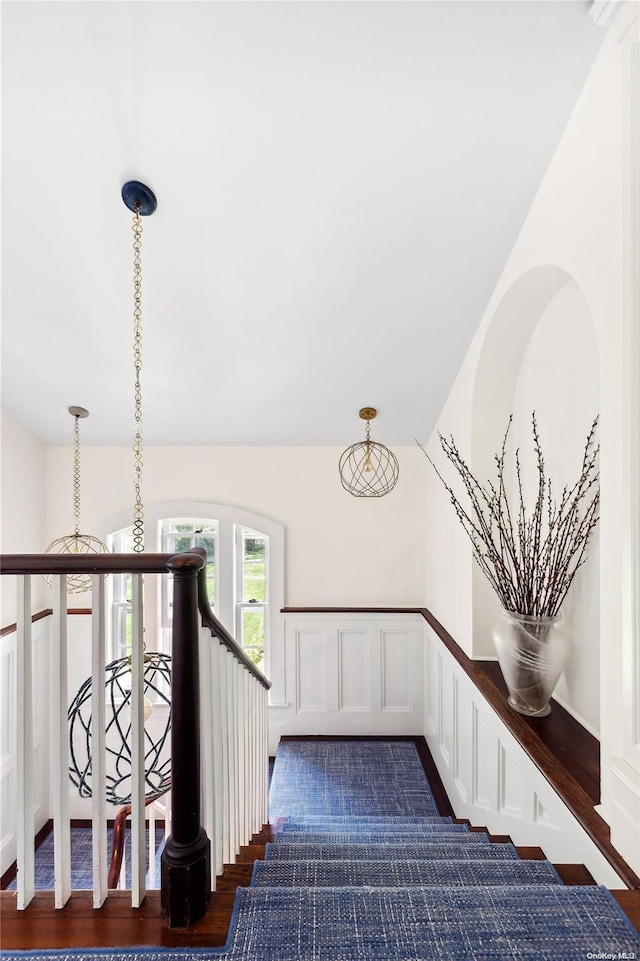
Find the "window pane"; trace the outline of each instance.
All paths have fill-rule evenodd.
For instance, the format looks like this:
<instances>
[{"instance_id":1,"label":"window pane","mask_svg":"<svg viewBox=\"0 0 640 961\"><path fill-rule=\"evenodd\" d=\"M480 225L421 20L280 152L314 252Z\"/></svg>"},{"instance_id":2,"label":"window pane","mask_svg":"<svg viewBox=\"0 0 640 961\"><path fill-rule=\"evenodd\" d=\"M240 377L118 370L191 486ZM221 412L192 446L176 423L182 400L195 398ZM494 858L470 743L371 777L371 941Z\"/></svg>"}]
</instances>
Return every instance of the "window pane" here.
<instances>
[{"instance_id":1,"label":"window pane","mask_svg":"<svg viewBox=\"0 0 640 961\"><path fill-rule=\"evenodd\" d=\"M207 577L206 581L207 589L207 596L212 607L215 611L215 570L214 565L207 564Z\"/></svg>"},{"instance_id":2,"label":"window pane","mask_svg":"<svg viewBox=\"0 0 640 961\"><path fill-rule=\"evenodd\" d=\"M266 599L266 538L257 536L245 531L243 538L242 601L246 602L253 601L263 603Z\"/></svg>"},{"instance_id":3,"label":"window pane","mask_svg":"<svg viewBox=\"0 0 640 961\"><path fill-rule=\"evenodd\" d=\"M265 601L265 581L264 564L252 564L244 564L244 575L243 579L244 585L244 594L243 601L248 602L253 601L261 603Z\"/></svg>"},{"instance_id":4,"label":"window pane","mask_svg":"<svg viewBox=\"0 0 640 961\"><path fill-rule=\"evenodd\" d=\"M266 538L245 534L244 539L244 561L253 561L260 560L264 561L265 557Z\"/></svg>"},{"instance_id":5,"label":"window pane","mask_svg":"<svg viewBox=\"0 0 640 961\"><path fill-rule=\"evenodd\" d=\"M264 609L260 608L253 610L247 608L243 608L242 613L242 643L244 647L264 647Z\"/></svg>"},{"instance_id":6,"label":"window pane","mask_svg":"<svg viewBox=\"0 0 640 961\"><path fill-rule=\"evenodd\" d=\"M260 608L255 610L244 608L242 611L242 645L247 654L256 665L262 670L264 663L264 609Z\"/></svg>"},{"instance_id":7,"label":"window pane","mask_svg":"<svg viewBox=\"0 0 640 961\"><path fill-rule=\"evenodd\" d=\"M215 560L215 538L197 537L193 540L195 541L194 546L205 549L207 556L207 562L213 563Z\"/></svg>"},{"instance_id":8,"label":"window pane","mask_svg":"<svg viewBox=\"0 0 640 961\"><path fill-rule=\"evenodd\" d=\"M168 537L168 543L167 552L178 553L189 551L192 546L193 541L190 536L184 536L182 537Z\"/></svg>"}]
</instances>

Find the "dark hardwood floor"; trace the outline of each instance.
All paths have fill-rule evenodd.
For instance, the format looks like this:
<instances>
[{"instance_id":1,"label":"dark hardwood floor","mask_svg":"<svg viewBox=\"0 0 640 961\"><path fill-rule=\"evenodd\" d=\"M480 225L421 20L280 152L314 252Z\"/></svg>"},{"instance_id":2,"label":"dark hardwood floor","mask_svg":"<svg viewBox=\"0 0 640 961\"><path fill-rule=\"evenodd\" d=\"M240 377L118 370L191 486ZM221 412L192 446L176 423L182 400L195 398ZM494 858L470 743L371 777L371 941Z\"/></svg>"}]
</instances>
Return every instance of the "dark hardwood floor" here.
<instances>
[{"instance_id":1,"label":"dark hardwood floor","mask_svg":"<svg viewBox=\"0 0 640 961\"><path fill-rule=\"evenodd\" d=\"M177 947L204 947L223 946L227 940L236 887L249 885L254 861L264 856L264 845L272 839L274 833L268 825L240 853L238 863L226 866L222 877L217 879L217 890L212 895L207 914L189 928L168 928L161 913L159 891L150 892L139 909L133 909L129 892L112 891L101 909L93 910L91 892L75 893L62 911L54 911L52 892L39 892L25 911L17 912L15 892L0 892L0 913L2 925L2 950L33 950L73 946L82 948L152 946Z\"/></svg>"}]
</instances>

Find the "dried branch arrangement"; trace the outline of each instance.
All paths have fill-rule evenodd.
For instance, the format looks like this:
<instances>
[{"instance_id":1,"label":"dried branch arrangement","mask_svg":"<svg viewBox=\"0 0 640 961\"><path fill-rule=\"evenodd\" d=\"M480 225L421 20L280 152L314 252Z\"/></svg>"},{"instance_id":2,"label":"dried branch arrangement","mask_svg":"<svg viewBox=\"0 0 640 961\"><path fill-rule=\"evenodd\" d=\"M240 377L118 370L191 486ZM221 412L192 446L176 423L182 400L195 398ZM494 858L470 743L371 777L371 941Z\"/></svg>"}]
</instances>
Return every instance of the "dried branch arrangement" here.
<instances>
[{"instance_id":1,"label":"dried branch arrangement","mask_svg":"<svg viewBox=\"0 0 640 961\"><path fill-rule=\"evenodd\" d=\"M515 472L517 491L517 504L512 512L509 503L505 473L508 436L512 421L510 416L500 452L495 457L497 476L495 484L488 480L484 486L478 482L461 456L452 437L439 436L442 449L462 480L470 505L467 510L442 476L424 448L419 444L448 492L458 517L472 544L474 557L506 610L527 615L552 616L558 613L578 568L585 562L588 539L598 520L599 497L598 446L595 442L597 417L588 434L579 478L572 488L565 486L558 503L553 497L551 480L546 477L545 466L534 412L532 416L533 447L537 466L537 490L532 512L525 507L519 450L515 450Z\"/></svg>"}]
</instances>

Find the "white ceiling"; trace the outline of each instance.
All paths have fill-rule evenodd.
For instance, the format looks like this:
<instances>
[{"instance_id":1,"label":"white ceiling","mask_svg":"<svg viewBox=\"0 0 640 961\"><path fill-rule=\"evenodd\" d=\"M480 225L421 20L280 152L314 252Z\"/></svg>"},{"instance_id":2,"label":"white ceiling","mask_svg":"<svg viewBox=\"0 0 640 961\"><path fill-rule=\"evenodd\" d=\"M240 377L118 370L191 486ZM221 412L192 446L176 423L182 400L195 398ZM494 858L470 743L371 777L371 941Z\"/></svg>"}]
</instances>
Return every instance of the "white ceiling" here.
<instances>
[{"instance_id":1,"label":"white ceiling","mask_svg":"<svg viewBox=\"0 0 640 961\"><path fill-rule=\"evenodd\" d=\"M485 2L75 2L6 2L2 4L3 90L3 406L48 444L70 444L73 424L66 407L80 404L92 412L82 427L82 444L130 444L133 418L131 215L120 199L121 184L132 178L146 182L158 196L158 211L143 222L144 436L146 444L346 445L364 436L357 412L365 404L379 408L372 437L395 446L428 438L604 37L588 16L588 2Z\"/></svg>"}]
</instances>

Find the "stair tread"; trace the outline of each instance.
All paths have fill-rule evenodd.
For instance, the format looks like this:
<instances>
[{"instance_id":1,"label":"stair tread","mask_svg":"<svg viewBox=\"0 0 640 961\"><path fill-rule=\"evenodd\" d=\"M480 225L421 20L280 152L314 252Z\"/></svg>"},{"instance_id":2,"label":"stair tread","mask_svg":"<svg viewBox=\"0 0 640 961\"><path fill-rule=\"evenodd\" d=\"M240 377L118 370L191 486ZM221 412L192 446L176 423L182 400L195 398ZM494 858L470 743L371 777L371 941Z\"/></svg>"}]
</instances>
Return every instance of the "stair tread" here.
<instances>
[{"instance_id":1,"label":"stair tread","mask_svg":"<svg viewBox=\"0 0 640 961\"><path fill-rule=\"evenodd\" d=\"M308 843L288 844L284 842L268 843L265 850L265 859L300 860L335 860L344 858L348 860L409 860L426 858L471 859L519 859L515 847L509 843L466 844L462 842L452 843L424 843L419 841L411 843L334 844L320 843Z\"/></svg>"},{"instance_id":2,"label":"stair tread","mask_svg":"<svg viewBox=\"0 0 640 961\"><path fill-rule=\"evenodd\" d=\"M415 843L438 843L491 844L489 837L486 833L462 832L420 832L416 833L406 832L295 832L291 831L277 834L274 843L301 843L360 844L381 843L390 844Z\"/></svg>"},{"instance_id":3,"label":"stair tread","mask_svg":"<svg viewBox=\"0 0 640 961\"><path fill-rule=\"evenodd\" d=\"M363 835L373 834L390 835L402 834L417 835L460 834L469 833L469 827L465 824L442 823L414 824L404 821L399 824L387 822L379 824L349 824L348 822L332 824L304 825L283 825L281 834L286 835L294 833L327 833Z\"/></svg>"},{"instance_id":4,"label":"stair tread","mask_svg":"<svg viewBox=\"0 0 640 961\"><path fill-rule=\"evenodd\" d=\"M417 859L398 861L389 860L381 861L370 860L348 861L343 859L332 861L292 861L272 860L255 862L251 884L257 886L344 886L371 885L383 887L441 885L516 884L525 885L534 883L561 884L561 880L550 861L529 862L518 860L463 860Z\"/></svg>"},{"instance_id":5,"label":"stair tread","mask_svg":"<svg viewBox=\"0 0 640 961\"><path fill-rule=\"evenodd\" d=\"M316 961L334 961L338 956L370 961L393 958L397 961L415 961L426 958L463 958L468 961L581 961L604 943L609 955L635 957L638 936L605 889L597 887L565 887L559 884L463 888L450 886L389 888L351 887L259 887L238 889L236 904L237 923L224 958L231 961L259 958L263 961L298 961L302 957Z\"/></svg>"},{"instance_id":6,"label":"stair tread","mask_svg":"<svg viewBox=\"0 0 640 961\"><path fill-rule=\"evenodd\" d=\"M289 818L285 821L285 826L294 825L300 825L304 826L325 823L331 825L344 823L359 825L371 824L375 826L382 824L428 824L453 823L453 818L446 816L427 816L405 817L390 815L369 816L357 815L317 815L297 816Z\"/></svg>"}]
</instances>

